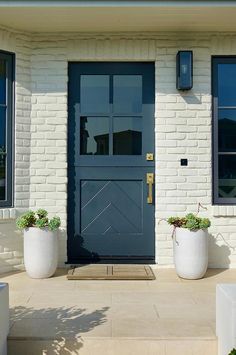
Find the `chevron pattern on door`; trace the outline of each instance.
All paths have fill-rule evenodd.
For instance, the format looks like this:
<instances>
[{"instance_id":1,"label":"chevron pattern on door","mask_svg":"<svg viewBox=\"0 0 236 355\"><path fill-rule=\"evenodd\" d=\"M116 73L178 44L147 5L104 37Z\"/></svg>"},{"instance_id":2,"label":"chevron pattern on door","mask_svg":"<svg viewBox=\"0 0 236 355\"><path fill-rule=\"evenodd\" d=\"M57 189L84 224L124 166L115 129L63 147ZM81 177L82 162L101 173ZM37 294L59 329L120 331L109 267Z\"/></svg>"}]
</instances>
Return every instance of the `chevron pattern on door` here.
<instances>
[{"instance_id":1,"label":"chevron pattern on door","mask_svg":"<svg viewBox=\"0 0 236 355\"><path fill-rule=\"evenodd\" d=\"M132 234L137 235L143 233L143 227L142 223L143 219L142 201L143 189L143 182L138 180L134 181L95 180L81 181L81 234L84 235L98 234L102 235L113 234Z\"/></svg>"}]
</instances>

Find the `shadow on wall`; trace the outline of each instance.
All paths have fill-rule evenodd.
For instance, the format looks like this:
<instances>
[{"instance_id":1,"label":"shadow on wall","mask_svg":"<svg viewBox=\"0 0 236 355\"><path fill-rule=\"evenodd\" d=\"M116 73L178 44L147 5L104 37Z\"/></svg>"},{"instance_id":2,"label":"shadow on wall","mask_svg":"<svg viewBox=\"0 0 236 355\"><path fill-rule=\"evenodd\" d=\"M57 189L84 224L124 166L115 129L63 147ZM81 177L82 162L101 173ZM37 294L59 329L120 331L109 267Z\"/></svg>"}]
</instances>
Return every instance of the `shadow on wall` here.
<instances>
[{"instance_id":1,"label":"shadow on wall","mask_svg":"<svg viewBox=\"0 0 236 355\"><path fill-rule=\"evenodd\" d=\"M74 243L73 248L74 246L75 250L79 252L79 254L82 263L92 263L90 262L96 263L100 261L100 258L98 253L92 252L89 250L84 246L85 242L83 237L80 235L78 234L74 236Z\"/></svg>"},{"instance_id":2,"label":"shadow on wall","mask_svg":"<svg viewBox=\"0 0 236 355\"><path fill-rule=\"evenodd\" d=\"M0 274L8 272L15 270L18 271L23 269L23 236L21 232L17 230L15 224L15 220L0 220Z\"/></svg>"},{"instance_id":3,"label":"shadow on wall","mask_svg":"<svg viewBox=\"0 0 236 355\"><path fill-rule=\"evenodd\" d=\"M221 265L221 268L229 268L230 263L230 259L229 257L231 253L230 248L227 244L219 245L217 244L218 238L211 234L209 234L209 267L217 267L217 265Z\"/></svg>"},{"instance_id":4,"label":"shadow on wall","mask_svg":"<svg viewBox=\"0 0 236 355\"><path fill-rule=\"evenodd\" d=\"M93 329L107 322L106 312L109 310L109 307L103 307L100 309L90 312L86 308L76 309L72 307L48 308L36 309L29 307L18 306L11 309L11 316L13 323L8 341L8 354L11 355L16 354L16 346L17 348L17 355L26 354L26 346L29 347L34 355L39 355L46 354L50 355L55 354L65 355L72 354L79 354L80 350L83 346L83 342L82 338L84 333L92 333ZM30 340L16 342L15 336L25 337L29 336L29 331L33 340L30 344ZM11 335L13 339L11 340Z\"/></svg>"},{"instance_id":5,"label":"shadow on wall","mask_svg":"<svg viewBox=\"0 0 236 355\"><path fill-rule=\"evenodd\" d=\"M65 265L65 263L67 259L67 233L66 229L62 228L60 228L58 232L58 249L59 247L58 254L58 268L64 268L69 267Z\"/></svg>"},{"instance_id":6,"label":"shadow on wall","mask_svg":"<svg viewBox=\"0 0 236 355\"><path fill-rule=\"evenodd\" d=\"M189 105L193 104L198 105L202 104L201 99L198 94L198 96L197 97L194 93L190 93L186 94L182 92L180 92L180 95L185 102L187 104L191 104Z\"/></svg>"}]
</instances>

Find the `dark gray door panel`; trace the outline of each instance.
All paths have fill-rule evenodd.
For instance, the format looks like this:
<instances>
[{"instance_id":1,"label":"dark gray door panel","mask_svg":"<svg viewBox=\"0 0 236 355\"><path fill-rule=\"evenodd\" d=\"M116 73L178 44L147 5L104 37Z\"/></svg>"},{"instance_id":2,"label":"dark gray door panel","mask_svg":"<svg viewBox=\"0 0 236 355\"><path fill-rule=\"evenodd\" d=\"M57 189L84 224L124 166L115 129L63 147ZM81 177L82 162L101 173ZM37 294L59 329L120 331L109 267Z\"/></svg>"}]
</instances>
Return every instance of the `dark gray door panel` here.
<instances>
[{"instance_id":1,"label":"dark gray door panel","mask_svg":"<svg viewBox=\"0 0 236 355\"><path fill-rule=\"evenodd\" d=\"M142 262L153 262L155 257L154 216L154 203L147 203L148 189L146 178L146 173L154 173L154 161L146 161L146 153L153 153L154 149L154 65L150 63L106 63L70 63L69 68L69 114L68 159L69 163L68 176L68 263L74 263L103 261Z\"/></svg>"}]
</instances>

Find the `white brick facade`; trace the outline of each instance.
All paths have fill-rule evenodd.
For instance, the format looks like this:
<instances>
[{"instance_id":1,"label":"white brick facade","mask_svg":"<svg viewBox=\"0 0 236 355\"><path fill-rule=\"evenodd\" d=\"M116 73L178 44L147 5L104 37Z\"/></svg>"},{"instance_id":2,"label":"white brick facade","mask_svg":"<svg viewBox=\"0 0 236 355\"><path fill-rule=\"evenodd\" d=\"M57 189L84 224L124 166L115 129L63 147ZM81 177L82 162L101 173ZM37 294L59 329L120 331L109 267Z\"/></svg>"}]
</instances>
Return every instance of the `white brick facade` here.
<instances>
[{"instance_id":1,"label":"white brick facade","mask_svg":"<svg viewBox=\"0 0 236 355\"><path fill-rule=\"evenodd\" d=\"M236 267L236 207L212 206L211 169L211 55L236 55L236 34L193 33L187 34L178 33L128 34L83 35L79 34L63 35L26 35L2 29L0 33L0 49L16 52L16 97L15 138L15 204L13 209L0 210L0 272L6 271L13 267L22 267L22 237L15 230L14 221L7 220L26 208L46 207L51 214L58 214L63 220L63 229L60 236L60 265L66 261L66 240L67 168L67 73L68 61L155 61L156 73L156 101L155 116L156 164L156 261L161 265L172 265L172 253L171 230L163 221L158 224L159 220L170 215L184 214L188 212L196 212L198 201L209 209L201 214L210 216L212 222L210 244L210 267ZM175 56L179 49L189 49L194 51L194 89L185 93L178 92L175 87ZM180 158L188 158L189 167L180 167Z\"/></svg>"}]
</instances>

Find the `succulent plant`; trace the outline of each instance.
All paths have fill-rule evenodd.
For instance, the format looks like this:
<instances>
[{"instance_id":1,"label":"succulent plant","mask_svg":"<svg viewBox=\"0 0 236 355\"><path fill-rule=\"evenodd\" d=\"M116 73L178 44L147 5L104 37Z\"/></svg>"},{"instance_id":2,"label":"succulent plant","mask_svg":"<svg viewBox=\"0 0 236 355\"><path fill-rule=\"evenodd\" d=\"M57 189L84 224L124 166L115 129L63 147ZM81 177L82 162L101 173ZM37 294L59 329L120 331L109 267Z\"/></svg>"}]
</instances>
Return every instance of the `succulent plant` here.
<instances>
[{"instance_id":1,"label":"succulent plant","mask_svg":"<svg viewBox=\"0 0 236 355\"><path fill-rule=\"evenodd\" d=\"M47 217L48 213L46 210L42 209L38 209L36 212L36 214L37 214L39 218L43 218Z\"/></svg>"},{"instance_id":2,"label":"succulent plant","mask_svg":"<svg viewBox=\"0 0 236 355\"><path fill-rule=\"evenodd\" d=\"M29 227L33 227L35 224L36 220L35 213L33 211L29 211L25 213L20 217L16 220L16 224L19 229L24 229Z\"/></svg>"},{"instance_id":3,"label":"succulent plant","mask_svg":"<svg viewBox=\"0 0 236 355\"><path fill-rule=\"evenodd\" d=\"M61 224L61 222L60 218L56 216L49 220L47 216L48 212L44 209L40 209L35 212L33 211L29 211L25 213L16 220L16 225L20 230L32 227L44 228L48 228L49 230L53 231L59 228Z\"/></svg>"},{"instance_id":4,"label":"succulent plant","mask_svg":"<svg viewBox=\"0 0 236 355\"><path fill-rule=\"evenodd\" d=\"M61 223L60 218L56 216L54 217L49 221L48 226L50 230L55 230L59 228Z\"/></svg>"},{"instance_id":5,"label":"succulent plant","mask_svg":"<svg viewBox=\"0 0 236 355\"><path fill-rule=\"evenodd\" d=\"M194 214L190 213L183 217L171 217L167 219L168 224L172 225L175 227L185 228L190 230L192 231L202 229L207 229L211 224L209 219L207 218L201 218Z\"/></svg>"}]
</instances>

